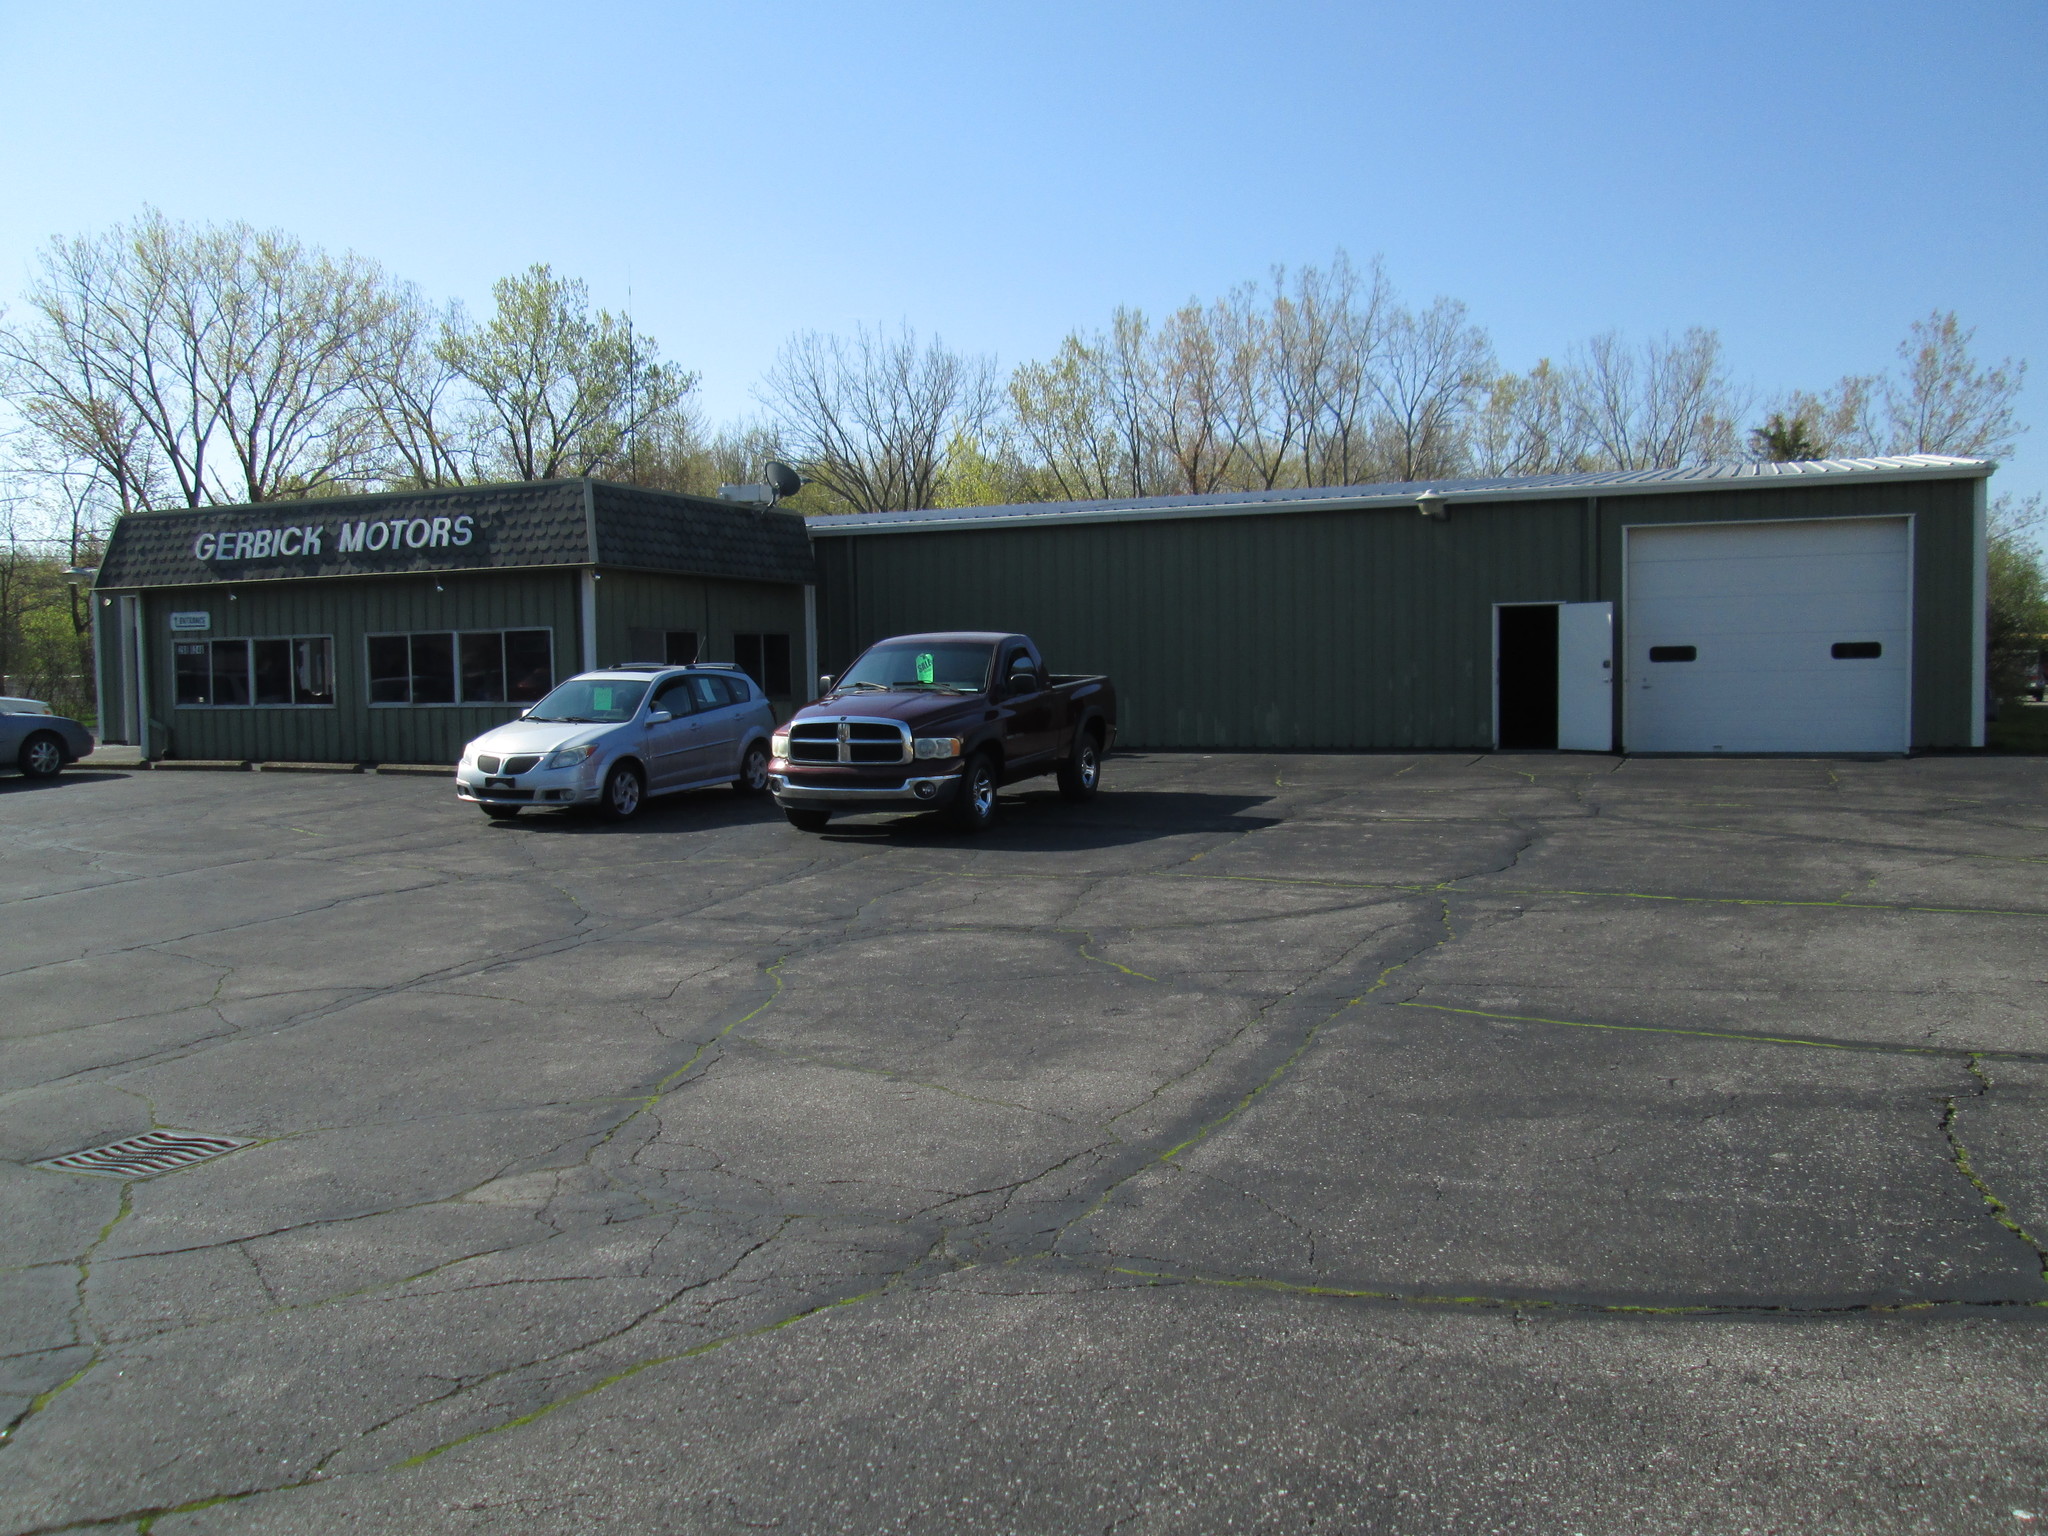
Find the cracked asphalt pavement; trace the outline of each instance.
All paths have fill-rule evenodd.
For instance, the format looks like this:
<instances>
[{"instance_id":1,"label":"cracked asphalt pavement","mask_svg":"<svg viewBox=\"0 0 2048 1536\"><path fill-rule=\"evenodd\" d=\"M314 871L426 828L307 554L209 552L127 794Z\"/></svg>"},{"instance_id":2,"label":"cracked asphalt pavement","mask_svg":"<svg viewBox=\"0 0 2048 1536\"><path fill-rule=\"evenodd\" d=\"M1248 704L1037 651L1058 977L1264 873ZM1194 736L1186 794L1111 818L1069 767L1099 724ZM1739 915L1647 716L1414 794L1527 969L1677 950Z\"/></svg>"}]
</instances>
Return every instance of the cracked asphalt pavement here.
<instances>
[{"instance_id":1,"label":"cracked asphalt pavement","mask_svg":"<svg viewBox=\"0 0 2048 1536\"><path fill-rule=\"evenodd\" d=\"M764 803L693 794L620 828L538 815L491 825L430 778L81 771L44 785L0 780L0 1423L0 1532L729 1532L2019 1532L2048 1526L2048 1022L2048 761L1698 761L1529 756L1124 755L1092 806L1014 790L990 835L965 841L911 818L861 817L805 837ZM157 1126L251 1138L219 1159L127 1185L32 1165Z\"/></svg>"}]
</instances>

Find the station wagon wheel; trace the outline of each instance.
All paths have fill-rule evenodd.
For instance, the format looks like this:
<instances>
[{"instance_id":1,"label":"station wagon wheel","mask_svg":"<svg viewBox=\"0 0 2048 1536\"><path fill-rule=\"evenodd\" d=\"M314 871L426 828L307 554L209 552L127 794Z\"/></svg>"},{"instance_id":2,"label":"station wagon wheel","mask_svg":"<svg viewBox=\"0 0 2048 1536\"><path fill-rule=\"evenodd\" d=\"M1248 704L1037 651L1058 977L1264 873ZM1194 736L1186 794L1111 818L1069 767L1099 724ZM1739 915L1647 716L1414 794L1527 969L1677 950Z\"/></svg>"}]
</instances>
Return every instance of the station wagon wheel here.
<instances>
[{"instance_id":1,"label":"station wagon wheel","mask_svg":"<svg viewBox=\"0 0 2048 1536\"><path fill-rule=\"evenodd\" d=\"M995 816L997 791L997 775L993 760L985 752L970 759L963 772L949 819L958 830L977 833L990 824Z\"/></svg>"},{"instance_id":2,"label":"station wagon wheel","mask_svg":"<svg viewBox=\"0 0 2048 1536\"><path fill-rule=\"evenodd\" d=\"M18 767L25 777L36 778L53 777L60 773L64 765L64 752L62 743L53 735L43 731L32 736L22 745L18 758Z\"/></svg>"},{"instance_id":3,"label":"station wagon wheel","mask_svg":"<svg viewBox=\"0 0 2048 1536\"><path fill-rule=\"evenodd\" d=\"M605 781L601 805L606 818L617 821L628 819L640 810L644 793L644 783L640 771L631 763L620 763L613 767Z\"/></svg>"},{"instance_id":4,"label":"station wagon wheel","mask_svg":"<svg viewBox=\"0 0 2048 1536\"><path fill-rule=\"evenodd\" d=\"M1057 773L1058 786L1063 797L1071 802L1085 802L1094 796L1099 786L1100 774L1100 743L1093 729L1084 729L1075 737L1069 757L1060 764Z\"/></svg>"},{"instance_id":5,"label":"station wagon wheel","mask_svg":"<svg viewBox=\"0 0 2048 1536\"><path fill-rule=\"evenodd\" d=\"M748 747L743 757L738 775L733 784L734 789L743 796L755 796L766 790L768 782L768 753L762 743L756 742Z\"/></svg>"}]
</instances>

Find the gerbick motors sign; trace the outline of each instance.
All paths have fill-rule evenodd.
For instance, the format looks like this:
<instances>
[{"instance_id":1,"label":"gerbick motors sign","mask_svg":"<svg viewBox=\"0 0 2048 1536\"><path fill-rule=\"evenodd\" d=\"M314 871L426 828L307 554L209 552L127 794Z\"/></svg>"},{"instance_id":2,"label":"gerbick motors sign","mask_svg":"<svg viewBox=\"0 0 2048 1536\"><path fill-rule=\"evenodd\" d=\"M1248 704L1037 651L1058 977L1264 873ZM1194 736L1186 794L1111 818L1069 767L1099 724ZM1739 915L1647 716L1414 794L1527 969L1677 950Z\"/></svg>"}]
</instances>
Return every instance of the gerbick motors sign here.
<instances>
[{"instance_id":1,"label":"gerbick motors sign","mask_svg":"<svg viewBox=\"0 0 2048 1536\"><path fill-rule=\"evenodd\" d=\"M471 544L476 534L475 519L470 513L451 516L407 517L378 520L344 520L336 524L299 524L253 529L206 531L196 536L190 549L195 560L212 563L320 556L327 552L330 533L334 554L416 551L435 548L461 548Z\"/></svg>"}]
</instances>

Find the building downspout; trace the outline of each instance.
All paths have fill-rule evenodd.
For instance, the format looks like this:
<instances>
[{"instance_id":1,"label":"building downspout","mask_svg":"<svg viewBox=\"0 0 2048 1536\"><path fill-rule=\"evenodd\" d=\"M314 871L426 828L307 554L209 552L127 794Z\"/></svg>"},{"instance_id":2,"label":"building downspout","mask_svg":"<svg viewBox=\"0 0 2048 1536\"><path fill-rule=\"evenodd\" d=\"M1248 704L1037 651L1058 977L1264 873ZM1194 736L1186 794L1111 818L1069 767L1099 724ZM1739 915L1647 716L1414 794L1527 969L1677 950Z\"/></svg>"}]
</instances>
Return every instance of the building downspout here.
<instances>
[{"instance_id":1,"label":"building downspout","mask_svg":"<svg viewBox=\"0 0 2048 1536\"><path fill-rule=\"evenodd\" d=\"M148 672L147 611L145 595L139 594L135 597L133 635L137 732L136 739L143 761L152 761L152 726Z\"/></svg>"},{"instance_id":2,"label":"building downspout","mask_svg":"<svg viewBox=\"0 0 2048 1536\"><path fill-rule=\"evenodd\" d=\"M108 714L106 680L106 663L103 634L100 615L107 602L96 589L87 588L93 663L93 674L97 737L101 740L108 740Z\"/></svg>"},{"instance_id":3,"label":"building downspout","mask_svg":"<svg viewBox=\"0 0 2048 1536\"><path fill-rule=\"evenodd\" d=\"M806 703L814 701L817 697L818 661L817 638L816 589L815 584L805 584L804 589L804 676L798 695L800 701Z\"/></svg>"},{"instance_id":4,"label":"building downspout","mask_svg":"<svg viewBox=\"0 0 2048 1536\"><path fill-rule=\"evenodd\" d=\"M596 671L600 664L597 658L598 635L597 614L597 573L589 568L579 572L580 642L581 671Z\"/></svg>"},{"instance_id":5,"label":"building downspout","mask_svg":"<svg viewBox=\"0 0 2048 1536\"><path fill-rule=\"evenodd\" d=\"M1986 477L1979 477L1972 482L1972 620L1969 631L1974 637L1971 671L1972 708L1968 744L1975 749L1986 746L1986 717L1991 701L1988 696L1987 656L1988 634L1988 485Z\"/></svg>"}]
</instances>

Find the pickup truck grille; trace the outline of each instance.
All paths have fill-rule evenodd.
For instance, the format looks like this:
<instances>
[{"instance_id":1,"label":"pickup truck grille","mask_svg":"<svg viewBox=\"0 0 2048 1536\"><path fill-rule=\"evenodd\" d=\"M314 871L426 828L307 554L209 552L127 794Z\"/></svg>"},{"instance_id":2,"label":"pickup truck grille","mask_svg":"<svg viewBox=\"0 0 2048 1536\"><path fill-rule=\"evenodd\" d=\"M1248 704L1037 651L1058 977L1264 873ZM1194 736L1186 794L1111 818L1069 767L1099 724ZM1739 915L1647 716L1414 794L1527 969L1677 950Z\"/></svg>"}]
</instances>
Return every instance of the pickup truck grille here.
<instances>
[{"instance_id":1,"label":"pickup truck grille","mask_svg":"<svg viewBox=\"0 0 2048 1536\"><path fill-rule=\"evenodd\" d=\"M911 738L906 727L891 721L855 721L841 722L811 721L794 723L790 728L790 761L816 763L891 764L906 762L912 759Z\"/></svg>"},{"instance_id":2,"label":"pickup truck grille","mask_svg":"<svg viewBox=\"0 0 2048 1536\"><path fill-rule=\"evenodd\" d=\"M539 761L538 755L522 754L502 760L498 757L479 755L476 760L478 769L487 775L516 775L531 770Z\"/></svg>"}]
</instances>

